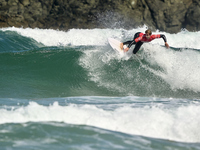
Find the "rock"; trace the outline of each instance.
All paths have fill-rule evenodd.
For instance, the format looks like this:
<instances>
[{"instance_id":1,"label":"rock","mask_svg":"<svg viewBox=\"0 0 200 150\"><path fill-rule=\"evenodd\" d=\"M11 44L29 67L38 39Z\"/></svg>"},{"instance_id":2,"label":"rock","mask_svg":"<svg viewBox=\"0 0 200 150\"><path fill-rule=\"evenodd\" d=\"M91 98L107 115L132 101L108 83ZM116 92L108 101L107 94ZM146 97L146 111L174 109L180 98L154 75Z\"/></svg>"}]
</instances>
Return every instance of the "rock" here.
<instances>
[{"instance_id":1,"label":"rock","mask_svg":"<svg viewBox=\"0 0 200 150\"><path fill-rule=\"evenodd\" d=\"M157 1L151 0L146 0L147 4L151 12L153 21L155 24L156 28L161 30L173 33L181 30L182 27L183 29L183 24L185 16L186 13L191 1L185 0L174 0L170 2L165 3L164 1L155 0ZM160 9L157 9L158 8Z\"/></svg>"},{"instance_id":2,"label":"rock","mask_svg":"<svg viewBox=\"0 0 200 150\"><path fill-rule=\"evenodd\" d=\"M18 4L20 2L17 0L8 0L7 4L10 6L14 6Z\"/></svg>"},{"instance_id":3,"label":"rock","mask_svg":"<svg viewBox=\"0 0 200 150\"><path fill-rule=\"evenodd\" d=\"M199 31L200 29L200 18L199 20L200 16L200 2L198 0L194 0L194 1L189 8L186 14L185 25L184 24L185 28L186 28L191 31Z\"/></svg>"},{"instance_id":4,"label":"rock","mask_svg":"<svg viewBox=\"0 0 200 150\"><path fill-rule=\"evenodd\" d=\"M200 18L200 4L199 0L125 0L114 0L116 1L108 0L81 0L77 1L71 0L47 0L1 0L0 5L0 27L7 27L11 26L22 27L29 27L50 28L54 29L67 30L73 28L123 28L130 29L146 24L149 28L153 29L157 29L171 33L179 32L182 28L186 28L190 31L195 31L200 30L200 20L197 18Z\"/></svg>"},{"instance_id":5,"label":"rock","mask_svg":"<svg viewBox=\"0 0 200 150\"><path fill-rule=\"evenodd\" d=\"M25 7L29 5L30 5L30 1L28 0L19 0L20 3Z\"/></svg>"}]
</instances>

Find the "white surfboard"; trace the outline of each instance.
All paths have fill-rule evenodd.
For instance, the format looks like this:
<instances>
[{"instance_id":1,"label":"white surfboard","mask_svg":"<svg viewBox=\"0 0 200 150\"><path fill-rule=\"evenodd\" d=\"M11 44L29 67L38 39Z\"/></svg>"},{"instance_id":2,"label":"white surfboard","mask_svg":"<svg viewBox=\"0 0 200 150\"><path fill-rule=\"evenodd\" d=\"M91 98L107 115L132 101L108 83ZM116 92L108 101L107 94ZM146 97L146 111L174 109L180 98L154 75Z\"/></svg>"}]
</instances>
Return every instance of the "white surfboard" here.
<instances>
[{"instance_id":1,"label":"white surfboard","mask_svg":"<svg viewBox=\"0 0 200 150\"><path fill-rule=\"evenodd\" d=\"M120 48L120 44L121 42L117 40L112 38L108 38L108 41L110 45L115 51L119 52L119 53L124 55L124 50ZM123 48L125 49L127 47L125 44Z\"/></svg>"}]
</instances>

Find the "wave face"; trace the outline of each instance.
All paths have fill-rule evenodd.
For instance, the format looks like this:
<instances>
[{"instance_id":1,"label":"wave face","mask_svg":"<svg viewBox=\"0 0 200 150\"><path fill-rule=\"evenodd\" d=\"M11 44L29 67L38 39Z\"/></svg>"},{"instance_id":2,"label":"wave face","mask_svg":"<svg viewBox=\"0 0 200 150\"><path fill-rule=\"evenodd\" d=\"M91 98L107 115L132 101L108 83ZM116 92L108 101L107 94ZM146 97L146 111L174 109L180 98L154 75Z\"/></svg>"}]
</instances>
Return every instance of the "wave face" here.
<instances>
[{"instance_id":1,"label":"wave face","mask_svg":"<svg viewBox=\"0 0 200 150\"><path fill-rule=\"evenodd\" d=\"M59 147L59 149L107 149L111 150L122 149L134 149L141 150L148 149L152 150L169 149L200 149L200 138L199 129L200 121L199 117L200 113L200 80L199 76L200 72L200 44L197 39L200 39L200 32L189 32L185 30L176 34L172 34L156 31L157 34L165 34L167 38L170 48L166 50L162 39L157 39L149 43L144 43L137 57L133 56L131 50L124 56L117 54L109 45L107 39L111 37L122 41L131 40L136 32L145 32L146 26L139 28L130 30L120 29L72 29L67 32L47 29L40 29L4 28L0 29L0 134L0 143L3 149L18 149L22 150L33 149L54 149Z\"/></svg>"},{"instance_id":2,"label":"wave face","mask_svg":"<svg viewBox=\"0 0 200 150\"><path fill-rule=\"evenodd\" d=\"M195 39L199 39L200 33L194 33L183 31L177 34L171 34L165 33L168 39L168 42L172 48L167 49L162 46L163 40L155 40L150 44L145 43L139 53L140 57L139 60L133 57L130 52L126 57L122 57L115 53L109 45L107 41L107 37L114 37L120 40L131 39L135 32L144 30L143 28L135 29L128 31L121 29L97 29L89 30L73 29L67 32L51 30L10 28L5 28L0 31L1 35L1 51L0 55L1 59L1 83L2 87L0 94L3 97L27 98L55 97L82 96L86 95L107 96L124 96L129 95L149 97L151 96L162 97L189 98L198 98L200 91L200 79L198 76L200 73L199 66L200 62L199 55L198 43ZM191 43L187 40L192 38L195 38Z\"/></svg>"}]
</instances>

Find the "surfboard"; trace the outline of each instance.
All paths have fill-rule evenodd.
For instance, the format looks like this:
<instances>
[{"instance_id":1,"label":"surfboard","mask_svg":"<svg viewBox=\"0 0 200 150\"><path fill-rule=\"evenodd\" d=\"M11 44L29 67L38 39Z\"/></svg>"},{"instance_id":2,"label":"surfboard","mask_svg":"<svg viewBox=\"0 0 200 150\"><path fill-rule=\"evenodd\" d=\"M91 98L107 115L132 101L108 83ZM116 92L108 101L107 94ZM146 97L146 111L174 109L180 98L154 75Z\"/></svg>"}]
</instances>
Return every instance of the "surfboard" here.
<instances>
[{"instance_id":1,"label":"surfboard","mask_svg":"<svg viewBox=\"0 0 200 150\"><path fill-rule=\"evenodd\" d=\"M108 41L111 47L116 51L121 54L124 54L124 50L123 50L124 49L128 46L124 45L124 46L122 50L121 47L120 49L120 44L121 42L113 38L108 38Z\"/></svg>"}]
</instances>

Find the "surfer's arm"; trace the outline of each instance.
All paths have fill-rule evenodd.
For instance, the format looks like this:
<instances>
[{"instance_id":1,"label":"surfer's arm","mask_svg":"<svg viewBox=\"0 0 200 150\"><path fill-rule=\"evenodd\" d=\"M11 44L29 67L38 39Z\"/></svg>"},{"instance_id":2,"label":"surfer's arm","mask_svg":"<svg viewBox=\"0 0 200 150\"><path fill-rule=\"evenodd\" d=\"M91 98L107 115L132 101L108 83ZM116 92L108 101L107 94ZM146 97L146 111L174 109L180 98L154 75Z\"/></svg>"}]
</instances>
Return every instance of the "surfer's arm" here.
<instances>
[{"instance_id":1,"label":"surfer's arm","mask_svg":"<svg viewBox=\"0 0 200 150\"><path fill-rule=\"evenodd\" d=\"M126 45L131 43L133 41L127 41L122 43L124 44L122 45Z\"/></svg>"},{"instance_id":2,"label":"surfer's arm","mask_svg":"<svg viewBox=\"0 0 200 150\"><path fill-rule=\"evenodd\" d=\"M129 44L127 48L123 50L125 51L123 52L127 52L133 44L135 44L140 41L142 40L143 36L140 36L136 38L135 37L133 41L129 41L122 43L125 44Z\"/></svg>"},{"instance_id":3,"label":"surfer's arm","mask_svg":"<svg viewBox=\"0 0 200 150\"><path fill-rule=\"evenodd\" d=\"M120 43L120 47L123 51L123 46L131 43L133 41L125 41L127 42Z\"/></svg>"},{"instance_id":4,"label":"surfer's arm","mask_svg":"<svg viewBox=\"0 0 200 150\"><path fill-rule=\"evenodd\" d=\"M166 36L164 34L160 34L160 38L161 38L165 41L163 42L167 42Z\"/></svg>"},{"instance_id":5,"label":"surfer's arm","mask_svg":"<svg viewBox=\"0 0 200 150\"><path fill-rule=\"evenodd\" d=\"M134 44L136 44L135 40L132 41L127 41L123 43L123 45L127 45L127 43L129 48Z\"/></svg>"},{"instance_id":6,"label":"surfer's arm","mask_svg":"<svg viewBox=\"0 0 200 150\"><path fill-rule=\"evenodd\" d=\"M129 48L134 44L136 44L135 40L133 40L130 44L129 42L128 48Z\"/></svg>"},{"instance_id":7,"label":"surfer's arm","mask_svg":"<svg viewBox=\"0 0 200 150\"><path fill-rule=\"evenodd\" d=\"M166 36L164 34L160 34L160 38L162 38L164 40L165 44L166 47L169 48L169 46L167 42Z\"/></svg>"},{"instance_id":8,"label":"surfer's arm","mask_svg":"<svg viewBox=\"0 0 200 150\"><path fill-rule=\"evenodd\" d=\"M124 52L127 52L132 45L135 44L135 40L131 41L127 41L120 44L120 48L123 49L123 45L127 45L128 43L128 47L124 49Z\"/></svg>"},{"instance_id":9,"label":"surfer's arm","mask_svg":"<svg viewBox=\"0 0 200 150\"><path fill-rule=\"evenodd\" d=\"M129 49L129 47L128 47L124 49L124 52L127 52Z\"/></svg>"},{"instance_id":10,"label":"surfer's arm","mask_svg":"<svg viewBox=\"0 0 200 150\"><path fill-rule=\"evenodd\" d=\"M120 47L123 51L124 50L124 52L127 52L129 49L129 47L128 47L124 49L123 49L123 46L125 42L124 43L120 43Z\"/></svg>"},{"instance_id":11,"label":"surfer's arm","mask_svg":"<svg viewBox=\"0 0 200 150\"><path fill-rule=\"evenodd\" d=\"M123 45L127 45L128 43L128 47L124 49L124 52L127 52L132 45L137 43L135 41L135 40L131 41L127 41L123 43Z\"/></svg>"}]
</instances>

